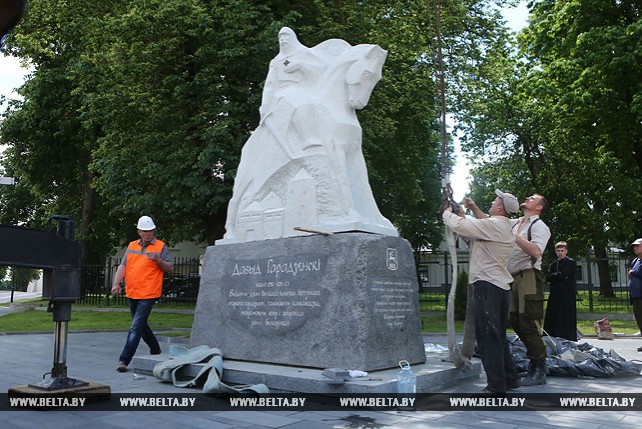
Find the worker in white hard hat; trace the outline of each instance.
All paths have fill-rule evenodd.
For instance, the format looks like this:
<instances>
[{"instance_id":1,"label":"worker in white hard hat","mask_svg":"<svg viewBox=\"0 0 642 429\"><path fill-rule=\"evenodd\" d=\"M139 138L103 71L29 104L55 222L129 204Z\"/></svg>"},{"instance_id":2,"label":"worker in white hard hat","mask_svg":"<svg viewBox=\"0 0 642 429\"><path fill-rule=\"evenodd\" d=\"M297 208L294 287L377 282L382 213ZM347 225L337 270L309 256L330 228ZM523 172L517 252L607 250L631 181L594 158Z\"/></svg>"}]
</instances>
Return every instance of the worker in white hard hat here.
<instances>
[{"instance_id":1,"label":"worker in white hard hat","mask_svg":"<svg viewBox=\"0 0 642 429\"><path fill-rule=\"evenodd\" d=\"M147 323L155 302L162 294L163 273L173 271L172 258L167 245L154 237L156 226L150 216L143 216L138 220L137 227L140 239L131 242L122 261L115 274L111 292L116 296L121 294L121 281L125 280L126 291L132 317L132 324L125 345L118 362L117 371L125 372L137 349L141 338L149 346L151 354L161 354L161 348L155 335Z\"/></svg>"}]
</instances>

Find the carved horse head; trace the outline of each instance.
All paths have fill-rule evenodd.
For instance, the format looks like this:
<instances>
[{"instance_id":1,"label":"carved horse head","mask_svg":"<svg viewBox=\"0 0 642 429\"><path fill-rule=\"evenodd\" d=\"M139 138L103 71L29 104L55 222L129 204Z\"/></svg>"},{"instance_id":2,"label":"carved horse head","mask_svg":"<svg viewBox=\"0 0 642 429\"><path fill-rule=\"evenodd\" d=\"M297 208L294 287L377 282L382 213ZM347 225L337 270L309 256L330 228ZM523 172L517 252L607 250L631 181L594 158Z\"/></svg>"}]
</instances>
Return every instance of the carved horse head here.
<instances>
[{"instance_id":1,"label":"carved horse head","mask_svg":"<svg viewBox=\"0 0 642 429\"><path fill-rule=\"evenodd\" d=\"M345 80L348 90L348 100L351 106L355 109L361 109L366 106L376 83L382 78L381 71L388 52L376 45L358 45L353 48L359 51L363 51L358 60L348 69Z\"/></svg>"},{"instance_id":2,"label":"carved horse head","mask_svg":"<svg viewBox=\"0 0 642 429\"><path fill-rule=\"evenodd\" d=\"M329 59L329 66L319 81L316 89L325 101L324 102L336 116L352 112L349 116L354 116L354 109L361 109L366 106L374 87L381 77L381 71L388 52L376 45L366 44L351 46L344 42L340 47L341 51L336 57Z\"/></svg>"}]
</instances>

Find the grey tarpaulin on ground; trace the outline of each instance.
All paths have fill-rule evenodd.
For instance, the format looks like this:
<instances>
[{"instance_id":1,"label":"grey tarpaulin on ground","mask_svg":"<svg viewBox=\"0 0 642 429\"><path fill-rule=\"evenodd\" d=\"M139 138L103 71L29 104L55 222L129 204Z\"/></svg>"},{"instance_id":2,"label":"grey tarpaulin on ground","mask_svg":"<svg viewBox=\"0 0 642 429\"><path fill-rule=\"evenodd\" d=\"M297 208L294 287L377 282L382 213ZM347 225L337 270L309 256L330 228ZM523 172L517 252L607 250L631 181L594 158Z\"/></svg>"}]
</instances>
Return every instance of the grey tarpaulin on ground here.
<instances>
[{"instance_id":1,"label":"grey tarpaulin on ground","mask_svg":"<svg viewBox=\"0 0 642 429\"><path fill-rule=\"evenodd\" d=\"M579 376L601 378L631 376L639 376L642 369L642 363L635 361L627 361L613 350L607 353L603 350L588 343L579 343L567 340L563 338L543 336L547 349L547 355L546 362L549 375L558 376L575 377ZM523 372L527 370L529 361L526 355L526 348L518 337L514 337L510 342L510 348L512 356L518 371ZM581 356L581 359L569 359L564 356Z\"/></svg>"},{"instance_id":2,"label":"grey tarpaulin on ground","mask_svg":"<svg viewBox=\"0 0 642 429\"><path fill-rule=\"evenodd\" d=\"M193 387L203 384L203 393L248 394L248 393L263 394L269 393L269 388L263 384L230 386L222 382L223 370L223 353L217 348L211 348L205 345L192 348L173 346L170 352L170 359L155 365L153 372L155 377L163 381L171 382L177 387ZM184 373L189 364L206 363L195 377L189 377Z\"/></svg>"}]
</instances>

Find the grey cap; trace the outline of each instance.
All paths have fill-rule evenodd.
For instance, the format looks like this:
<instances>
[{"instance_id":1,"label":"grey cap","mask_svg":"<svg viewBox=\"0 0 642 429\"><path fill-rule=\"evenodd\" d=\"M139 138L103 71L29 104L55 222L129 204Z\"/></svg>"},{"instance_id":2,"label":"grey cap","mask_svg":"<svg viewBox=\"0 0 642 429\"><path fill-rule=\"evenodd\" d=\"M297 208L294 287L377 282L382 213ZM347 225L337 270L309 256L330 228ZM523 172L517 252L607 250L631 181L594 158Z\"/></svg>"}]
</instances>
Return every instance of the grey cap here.
<instances>
[{"instance_id":1,"label":"grey cap","mask_svg":"<svg viewBox=\"0 0 642 429\"><path fill-rule=\"evenodd\" d=\"M512 194L503 192L499 189L495 189L495 194L502 199L502 200L506 213L510 215L514 215L518 213L520 205L516 197Z\"/></svg>"},{"instance_id":2,"label":"grey cap","mask_svg":"<svg viewBox=\"0 0 642 429\"><path fill-rule=\"evenodd\" d=\"M642 244L642 238L639 238L635 240L632 244L633 245L638 245Z\"/></svg>"}]
</instances>

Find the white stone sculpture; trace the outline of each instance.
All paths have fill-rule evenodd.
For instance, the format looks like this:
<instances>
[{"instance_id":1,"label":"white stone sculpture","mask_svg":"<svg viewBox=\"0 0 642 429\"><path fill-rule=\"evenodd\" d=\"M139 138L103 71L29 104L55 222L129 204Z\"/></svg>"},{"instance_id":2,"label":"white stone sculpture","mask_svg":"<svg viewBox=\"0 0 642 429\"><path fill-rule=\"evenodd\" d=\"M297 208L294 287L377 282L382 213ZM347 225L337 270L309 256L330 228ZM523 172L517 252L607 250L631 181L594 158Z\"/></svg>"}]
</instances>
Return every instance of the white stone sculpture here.
<instances>
[{"instance_id":1,"label":"white stone sculpture","mask_svg":"<svg viewBox=\"0 0 642 429\"><path fill-rule=\"evenodd\" d=\"M216 243L226 244L310 234L315 231L327 233L350 231L359 231L398 236L397 230L378 210L368 180L366 165L361 148L362 132L355 110L366 107L375 84L381 79L381 70L388 52L376 45L364 44L353 46L342 40L332 38L310 49L301 44L292 29L285 27L279 31L280 52L270 63L262 98L260 123L244 146L228 210L225 237Z\"/></svg>"}]
</instances>

